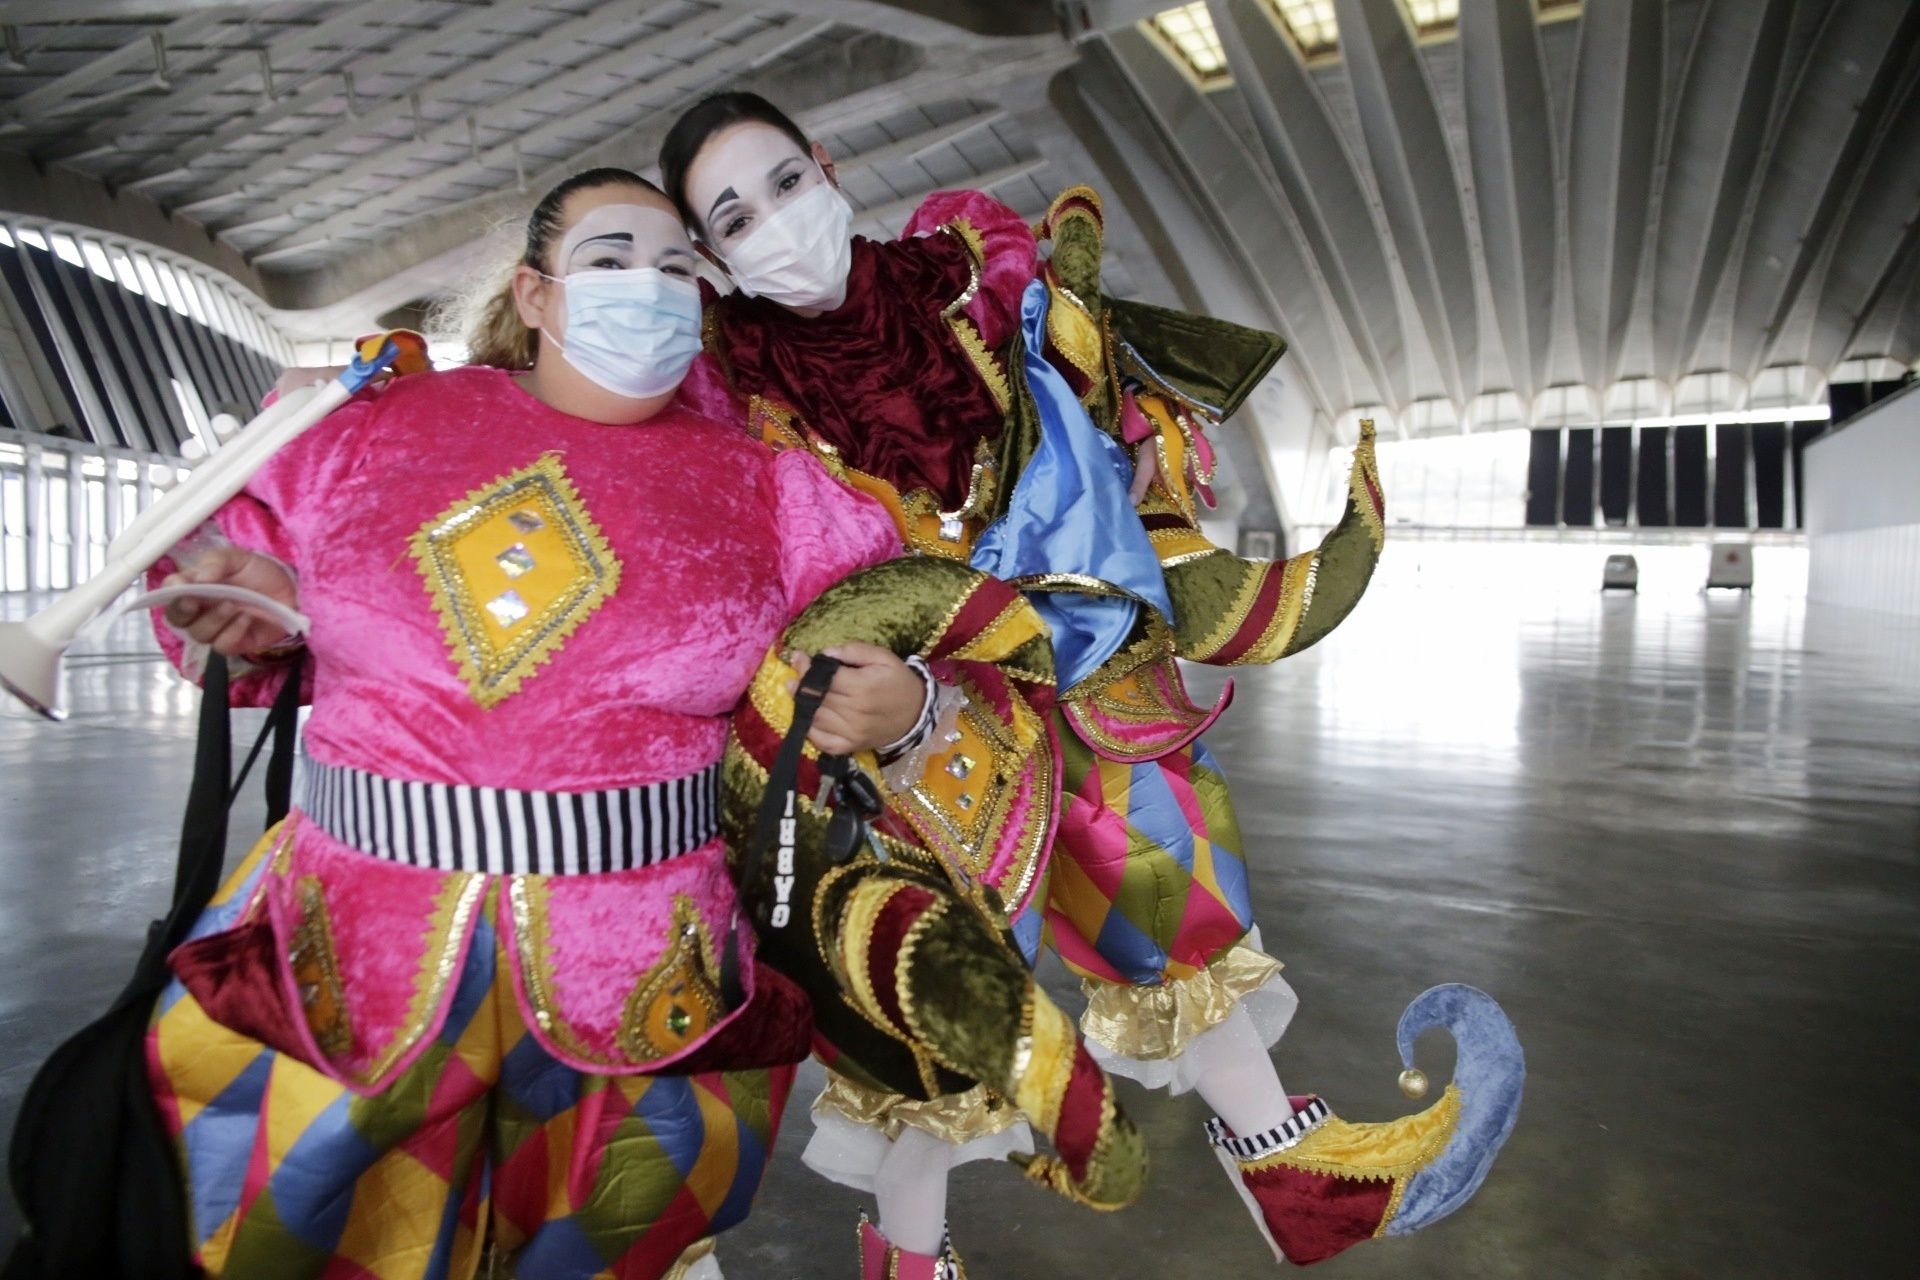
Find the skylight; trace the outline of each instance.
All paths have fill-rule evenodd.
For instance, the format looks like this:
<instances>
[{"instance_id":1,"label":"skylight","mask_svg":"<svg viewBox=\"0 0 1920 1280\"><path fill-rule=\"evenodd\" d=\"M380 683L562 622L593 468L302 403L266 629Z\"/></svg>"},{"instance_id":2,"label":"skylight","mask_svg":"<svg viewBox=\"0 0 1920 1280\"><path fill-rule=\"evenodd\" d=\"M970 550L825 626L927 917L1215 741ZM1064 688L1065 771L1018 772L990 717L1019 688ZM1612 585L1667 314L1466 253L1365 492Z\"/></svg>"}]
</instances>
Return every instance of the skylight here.
<instances>
[{"instance_id":1,"label":"skylight","mask_svg":"<svg viewBox=\"0 0 1920 1280\"><path fill-rule=\"evenodd\" d=\"M1404 0L1417 34L1425 37L1453 32L1457 28L1459 9L1459 0Z\"/></svg>"},{"instance_id":2,"label":"skylight","mask_svg":"<svg viewBox=\"0 0 1920 1280\"><path fill-rule=\"evenodd\" d=\"M1224 83L1231 78L1223 46L1204 0L1159 12L1147 20L1148 26L1170 47L1194 79L1204 88Z\"/></svg>"},{"instance_id":3,"label":"skylight","mask_svg":"<svg viewBox=\"0 0 1920 1280\"><path fill-rule=\"evenodd\" d=\"M1297 45L1303 57L1312 58L1333 53L1338 48L1338 32L1332 0L1266 0L1275 16Z\"/></svg>"}]
</instances>

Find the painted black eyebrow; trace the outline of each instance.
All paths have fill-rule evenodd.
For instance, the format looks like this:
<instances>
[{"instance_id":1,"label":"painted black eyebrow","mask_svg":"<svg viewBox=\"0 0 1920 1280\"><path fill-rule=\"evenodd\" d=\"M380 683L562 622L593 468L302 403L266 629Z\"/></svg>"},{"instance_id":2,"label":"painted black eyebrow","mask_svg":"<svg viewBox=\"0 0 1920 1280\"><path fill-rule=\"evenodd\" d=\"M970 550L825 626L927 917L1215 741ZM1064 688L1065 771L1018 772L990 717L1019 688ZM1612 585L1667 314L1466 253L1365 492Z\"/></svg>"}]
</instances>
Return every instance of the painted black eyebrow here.
<instances>
[{"instance_id":1,"label":"painted black eyebrow","mask_svg":"<svg viewBox=\"0 0 1920 1280\"><path fill-rule=\"evenodd\" d=\"M715 211L725 202L739 198L735 189L730 186L722 191L710 207L707 217L707 221L710 227Z\"/></svg>"}]
</instances>

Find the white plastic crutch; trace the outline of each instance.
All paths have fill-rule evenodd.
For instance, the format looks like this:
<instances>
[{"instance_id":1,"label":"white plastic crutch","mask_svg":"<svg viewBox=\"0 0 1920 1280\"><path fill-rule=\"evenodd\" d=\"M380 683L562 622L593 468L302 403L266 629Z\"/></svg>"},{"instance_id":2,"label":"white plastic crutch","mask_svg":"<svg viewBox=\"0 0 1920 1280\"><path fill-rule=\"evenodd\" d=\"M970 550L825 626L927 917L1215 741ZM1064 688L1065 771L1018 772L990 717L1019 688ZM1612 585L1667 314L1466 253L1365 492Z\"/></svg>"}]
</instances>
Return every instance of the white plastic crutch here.
<instances>
[{"instance_id":1,"label":"white plastic crutch","mask_svg":"<svg viewBox=\"0 0 1920 1280\"><path fill-rule=\"evenodd\" d=\"M390 367L426 368L425 343L416 333L396 331L361 344L351 364L329 383L289 392L247 424L185 480L138 515L108 547L103 570L67 592L23 623L0 623L0 684L30 707L53 720L63 720L61 669L65 651L88 624L177 544L213 516L279 450L328 415Z\"/></svg>"}]
</instances>

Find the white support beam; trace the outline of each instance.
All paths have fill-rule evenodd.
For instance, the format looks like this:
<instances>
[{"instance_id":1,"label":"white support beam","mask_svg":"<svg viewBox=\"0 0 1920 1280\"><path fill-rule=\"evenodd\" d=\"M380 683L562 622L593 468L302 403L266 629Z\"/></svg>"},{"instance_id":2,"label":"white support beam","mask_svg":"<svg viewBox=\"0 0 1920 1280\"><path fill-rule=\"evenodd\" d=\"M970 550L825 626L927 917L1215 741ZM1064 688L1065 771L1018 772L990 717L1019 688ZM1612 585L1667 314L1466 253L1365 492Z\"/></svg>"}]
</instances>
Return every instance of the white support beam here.
<instances>
[{"instance_id":1,"label":"white support beam","mask_svg":"<svg viewBox=\"0 0 1920 1280\"><path fill-rule=\"evenodd\" d=\"M181 79L180 86L151 100L147 105L92 124L64 140L34 152L40 161L59 161L106 148L117 148L120 138L154 131L155 124L172 121L175 133L185 131L179 119L188 108L262 74L261 51L249 49L223 59L210 73ZM263 45L267 59L288 58L354 34L364 34L378 17L391 10L391 0L369 0L314 26L300 28Z\"/></svg>"},{"instance_id":2,"label":"white support beam","mask_svg":"<svg viewBox=\"0 0 1920 1280\"><path fill-rule=\"evenodd\" d=\"M330 98L344 92L344 87L323 81L299 92L289 95L210 134L176 144L139 176L123 181L121 185L136 188L190 169L193 162L252 136L268 133L278 121L312 111ZM473 6L446 23L431 25L365 59L355 61L340 69L359 77L416 75L423 59L454 42L500 21L500 12L490 6ZM277 149L268 163L270 168L288 163ZM365 114L353 124L365 124Z\"/></svg>"},{"instance_id":3,"label":"white support beam","mask_svg":"<svg viewBox=\"0 0 1920 1280\"><path fill-rule=\"evenodd\" d=\"M325 175L333 189L350 188L393 169L401 159L420 147L470 147L469 120L483 128L488 117L524 110L530 101L547 98L573 84L599 77L629 72L637 61L677 45L716 37L744 20L736 11L716 11L664 30L546 78L499 101L468 110L460 116L422 130L416 137L382 146ZM311 202L302 188L278 199L246 208L243 213L227 219L208 218L209 227L218 235L231 236L291 215ZM537 146L534 131L513 131L523 152ZM338 142L364 131L358 128L331 130L326 136ZM290 149L310 157L322 139ZM272 161L272 170L287 172L290 163L283 158ZM409 102L402 98L397 110L411 110Z\"/></svg>"},{"instance_id":4,"label":"white support beam","mask_svg":"<svg viewBox=\"0 0 1920 1280\"><path fill-rule=\"evenodd\" d=\"M990 109L898 139L882 146L836 161L836 169L842 176L876 167L915 159L937 148L1007 119L1009 113L1000 109Z\"/></svg>"},{"instance_id":5,"label":"white support beam","mask_svg":"<svg viewBox=\"0 0 1920 1280\"><path fill-rule=\"evenodd\" d=\"M677 109L679 103L650 103L661 94L703 85L720 74L741 72L828 29L830 24L791 20L769 28L739 44L727 46L567 116L558 118L518 136L519 145L532 149L579 129L584 122L612 114L626 115L644 107L659 110ZM348 231L376 221L390 207L433 194L452 183L490 173L513 173L513 147L496 145L482 149L463 160L395 185L294 233L252 256L254 261L263 261L328 242Z\"/></svg>"},{"instance_id":6,"label":"white support beam","mask_svg":"<svg viewBox=\"0 0 1920 1280\"><path fill-rule=\"evenodd\" d=\"M897 234L900 226L935 188L931 188L870 209L856 211L854 219L854 226L869 225L882 229L889 238ZM998 187L1043 168L1050 162L1043 155L1020 160L966 180L966 186L971 189L989 192Z\"/></svg>"},{"instance_id":7,"label":"white support beam","mask_svg":"<svg viewBox=\"0 0 1920 1280\"><path fill-rule=\"evenodd\" d=\"M113 51L91 59L65 73L14 98L0 115L0 122L29 125L63 109L74 96L82 94L119 73L153 66L152 36L157 33L167 43L199 43L206 33L227 23L231 18L248 16L251 5L223 5L186 16L135 39ZM243 23L231 27L235 34L246 29Z\"/></svg>"},{"instance_id":8,"label":"white support beam","mask_svg":"<svg viewBox=\"0 0 1920 1280\"><path fill-rule=\"evenodd\" d=\"M436 77L419 85L413 94L399 94L315 134L297 139L203 185L186 201L174 206L175 211L191 215L256 183L292 171L307 160L331 152L356 139L379 135L380 130L411 115L415 102L458 101L466 94L495 84L569 46L593 41L611 24L633 17L654 6L650 0L613 0L585 14L477 60L444 77ZM381 166L422 145L465 128L464 118L424 130L419 137L390 141L377 152ZM721 11L686 22L665 33L704 34L742 16L736 11ZM661 37L646 37L587 65L604 66L643 56L661 44ZM296 198L275 204L277 218L302 201ZM238 224L214 222L217 231L239 229ZM479 110L479 115L504 105L497 102ZM351 181L349 169L339 174L339 181Z\"/></svg>"}]
</instances>

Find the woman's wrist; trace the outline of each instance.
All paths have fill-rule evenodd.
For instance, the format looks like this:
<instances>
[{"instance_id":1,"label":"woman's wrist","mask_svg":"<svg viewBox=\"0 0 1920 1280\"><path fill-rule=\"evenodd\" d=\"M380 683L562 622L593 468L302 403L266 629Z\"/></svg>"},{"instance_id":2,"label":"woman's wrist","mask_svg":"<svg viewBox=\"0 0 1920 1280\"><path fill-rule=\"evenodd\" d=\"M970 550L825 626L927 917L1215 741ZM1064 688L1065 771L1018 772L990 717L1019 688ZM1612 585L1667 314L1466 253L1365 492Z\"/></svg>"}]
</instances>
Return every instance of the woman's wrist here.
<instances>
[{"instance_id":1,"label":"woman's wrist","mask_svg":"<svg viewBox=\"0 0 1920 1280\"><path fill-rule=\"evenodd\" d=\"M914 722L906 732L892 742L878 749L878 754L882 764L889 764L922 746L932 735L935 724L938 684L924 659L917 655L912 655L903 660L920 678L924 689L922 704Z\"/></svg>"}]
</instances>

